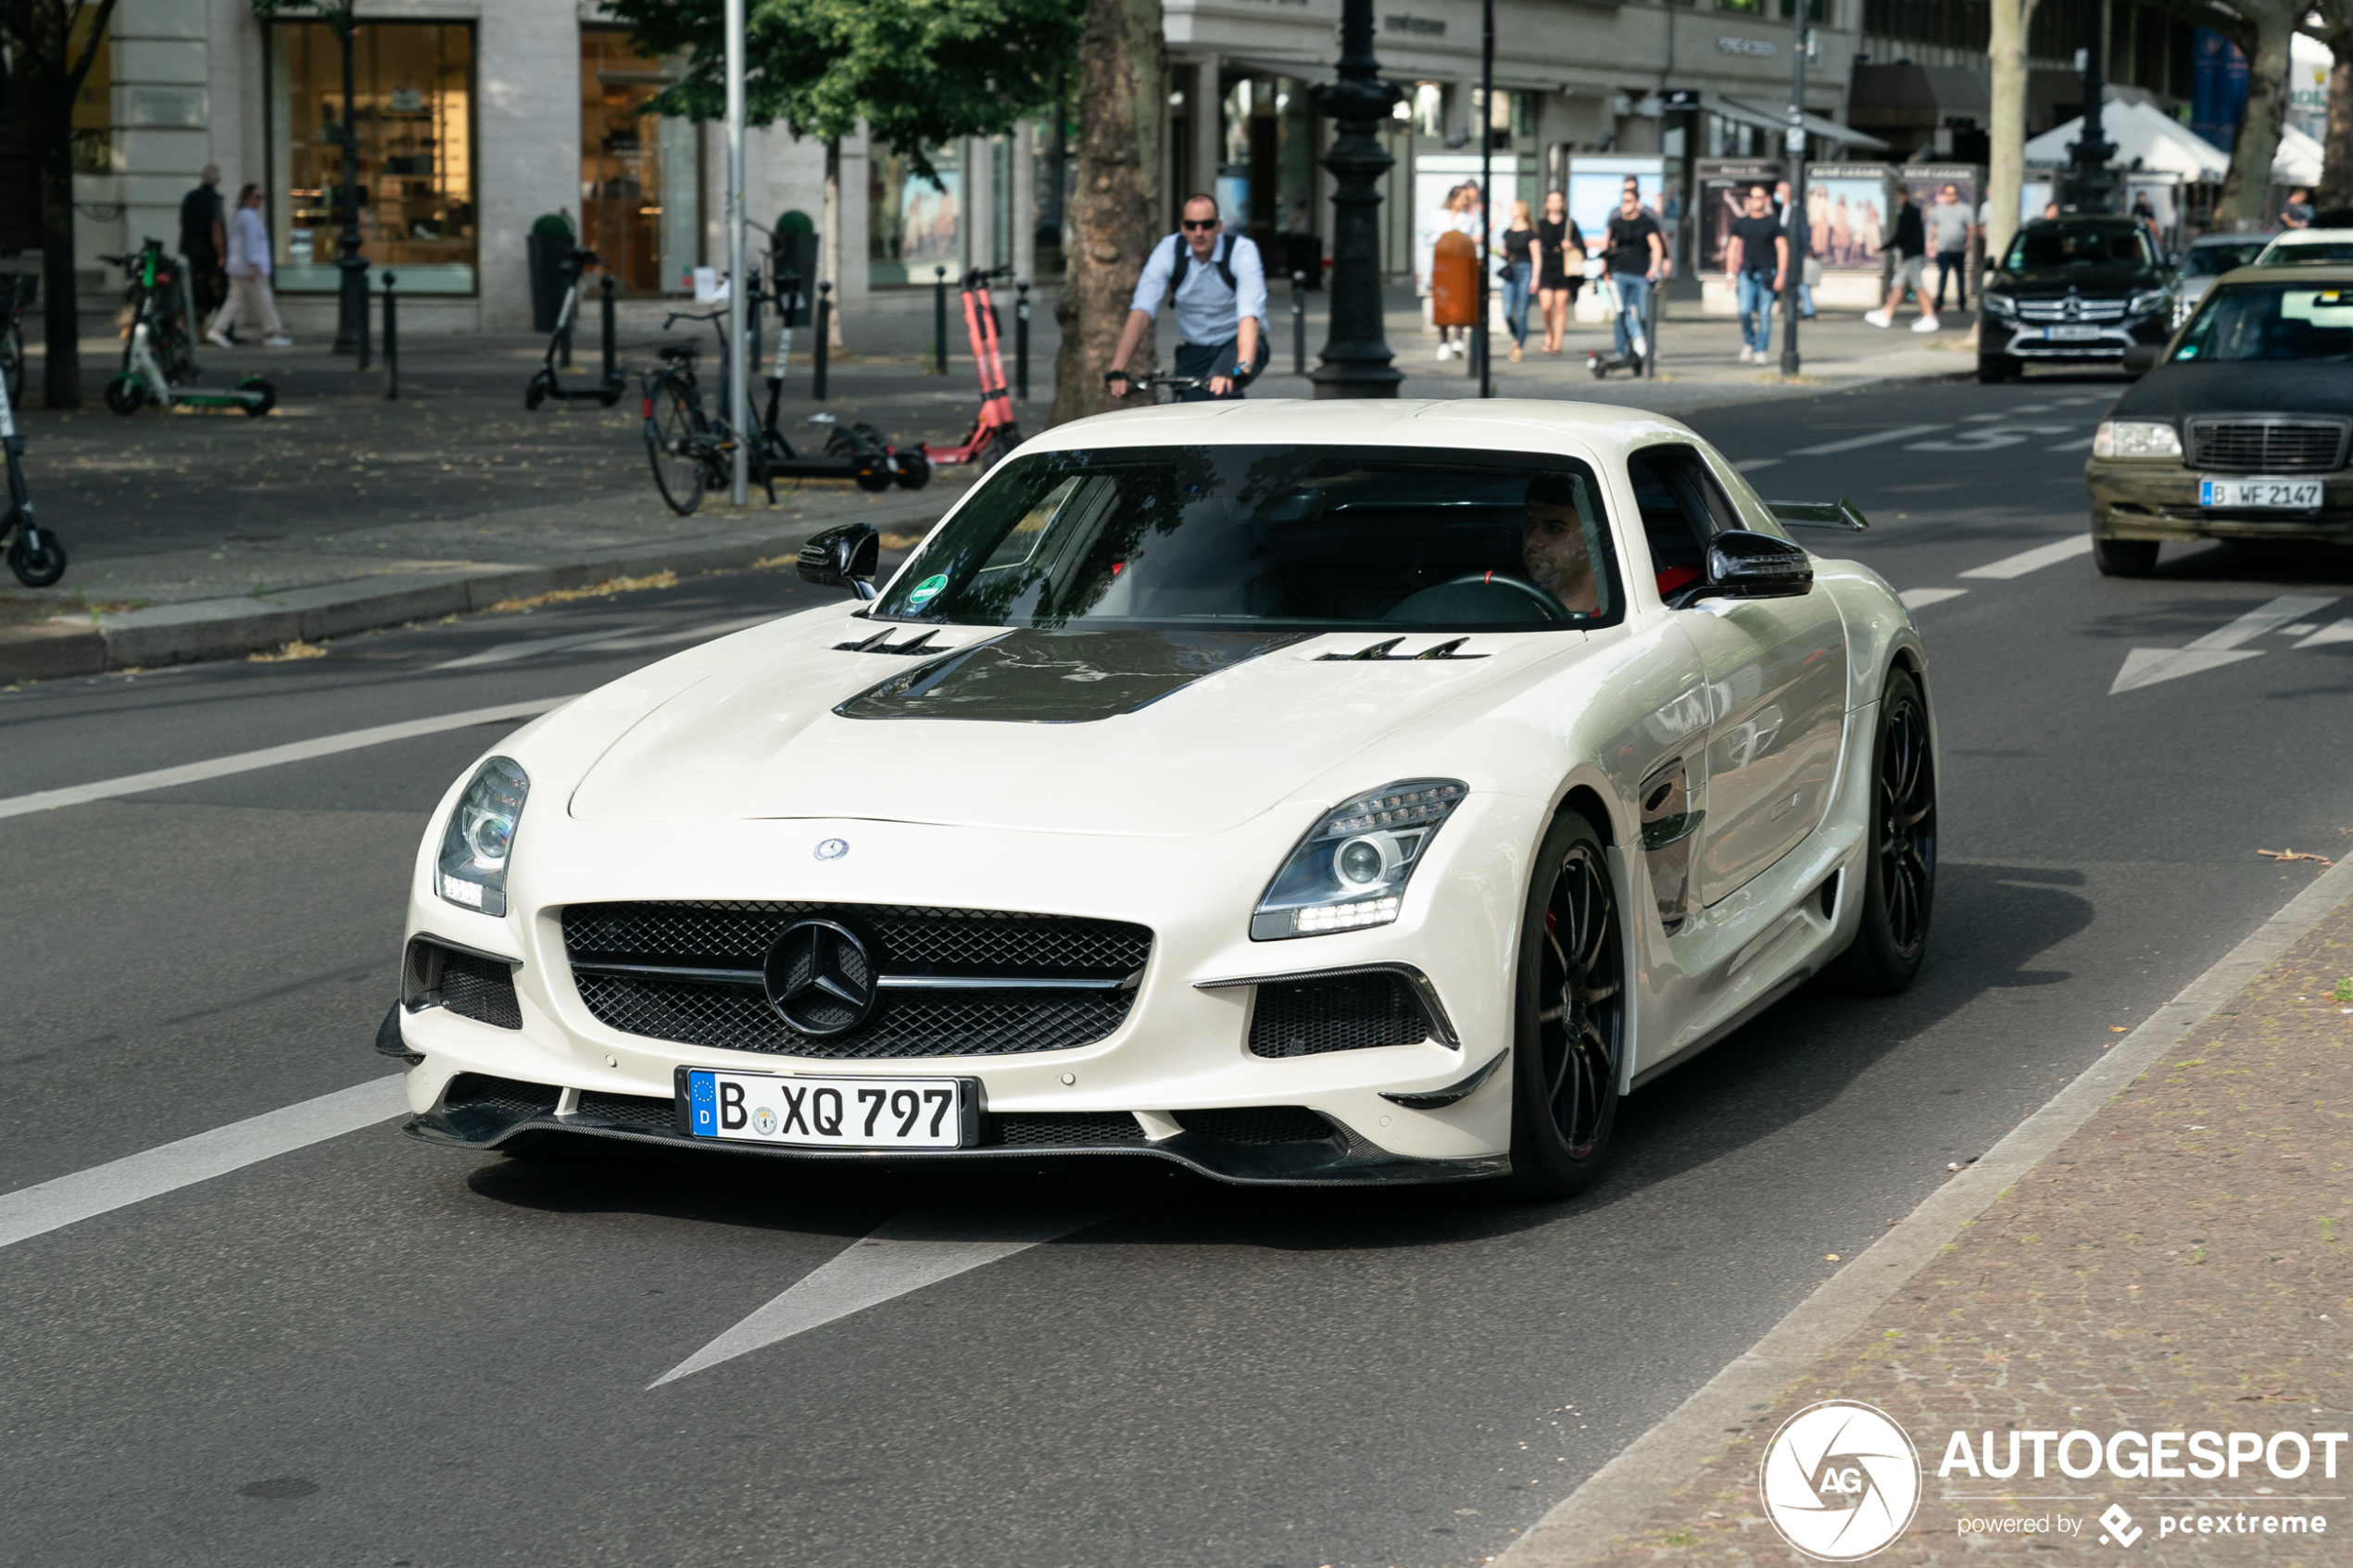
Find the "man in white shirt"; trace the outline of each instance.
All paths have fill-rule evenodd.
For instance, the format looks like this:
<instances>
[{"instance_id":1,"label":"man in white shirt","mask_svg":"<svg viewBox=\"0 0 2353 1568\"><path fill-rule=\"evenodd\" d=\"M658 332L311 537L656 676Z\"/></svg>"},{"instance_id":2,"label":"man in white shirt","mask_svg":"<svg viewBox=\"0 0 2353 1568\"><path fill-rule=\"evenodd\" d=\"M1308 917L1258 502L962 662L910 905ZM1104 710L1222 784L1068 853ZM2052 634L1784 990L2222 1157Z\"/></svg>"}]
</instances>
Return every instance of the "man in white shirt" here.
<instances>
[{"instance_id":1,"label":"man in white shirt","mask_svg":"<svg viewBox=\"0 0 2353 1568\"><path fill-rule=\"evenodd\" d=\"M1124 371L1171 289L1181 340L1174 358L1173 375L1207 379L1206 390L1186 393L1185 401L1242 396L1241 388L1264 368L1268 351L1267 295L1263 261L1255 244L1245 236L1225 236L1214 196L1194 194L1183 205L1181 232L1158 243L1147 259L1131 302L1131 310L1104 380L1113 396L1126 396L1131 386Z\"/></svg>"}]
</instances>

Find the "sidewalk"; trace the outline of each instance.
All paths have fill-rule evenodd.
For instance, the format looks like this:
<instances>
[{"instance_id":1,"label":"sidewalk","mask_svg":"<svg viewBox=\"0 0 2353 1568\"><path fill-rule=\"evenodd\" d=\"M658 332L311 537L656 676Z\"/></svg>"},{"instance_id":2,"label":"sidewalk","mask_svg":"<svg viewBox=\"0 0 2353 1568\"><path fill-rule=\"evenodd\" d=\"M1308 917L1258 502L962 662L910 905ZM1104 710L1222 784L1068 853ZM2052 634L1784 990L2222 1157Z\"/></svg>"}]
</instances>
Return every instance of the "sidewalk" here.
<instances>
[{"instance_id":1,"label":"sidewalk","mask_svg":"<svg viewBox=\"0 0 2353 1568\"><path fill-rule=\"evenodd\" d=\"M2307 1474L2288 1479L2254 1459L2233 1480L2069 1478L2053 1462L2040 1480L2025 1463L2011 1480L1938 1474L1957 1430L1982 1460L1988 1431L2003 1461L2011 1432L2231 1434L2343 1433L2353 1427L2353 1271L2347 1259L2353 1198L2346 1169L2353 1105L2353 884L2345 866L2298 900L2331 911L2028 1171L1954 1178L2011 1183L1919 1272L1859 1286L1884 1304L1771 1399L1712 1427L1705 1458L1671 1474L1626 1482L1610 1506L1622 1527L1594 1529L1604 1514L1582 1490L1501 1560L1506 1568L1806 1563L1764 1517L1757 1475L1767 1443L1792 1414L1819 1399L1858 1400L1882 1410L1909 1434L1923 1468L1919 1506L1906 1534L1870 1560L1876 1565L2105 1562L2324 1564L2353 1562L2353 1445L2339 1444L2334 1478L2326 1478L2318 1440ZM2263 1532L2266 1516L2325 1517L2325 1534ZM2114 1504L2130 1515L2117 1542L2099 1517ZM1833 1277L1869 1273L1869 1251Z\"/></svg>"}]
</instances>

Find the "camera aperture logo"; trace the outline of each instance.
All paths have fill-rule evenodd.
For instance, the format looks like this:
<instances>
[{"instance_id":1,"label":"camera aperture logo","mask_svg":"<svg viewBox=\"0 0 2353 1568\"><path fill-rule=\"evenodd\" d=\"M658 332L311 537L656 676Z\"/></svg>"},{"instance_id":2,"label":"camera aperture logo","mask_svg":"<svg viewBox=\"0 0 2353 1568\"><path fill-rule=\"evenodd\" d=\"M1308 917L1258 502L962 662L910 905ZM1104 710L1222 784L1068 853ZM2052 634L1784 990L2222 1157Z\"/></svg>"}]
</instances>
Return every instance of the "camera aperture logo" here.
<instances>
[{"instance_id":1,"label":"camera aperture logo","mask_svg":"<svg viewBox=\"0 0 2353 1568\"><path fill-rule=\"evenodd\" d=\"M1782 1537L1801 1553L1828 1562L1855 1562L1881 1550L1904 1534L1918 1508L1922 1487L1919 1456L1905 1430L1877 1408L1855 1401L1828 1399L1792 1415L1768 1443L1759 1474L1764 1512Z\"/></svg>"}]
</instances>

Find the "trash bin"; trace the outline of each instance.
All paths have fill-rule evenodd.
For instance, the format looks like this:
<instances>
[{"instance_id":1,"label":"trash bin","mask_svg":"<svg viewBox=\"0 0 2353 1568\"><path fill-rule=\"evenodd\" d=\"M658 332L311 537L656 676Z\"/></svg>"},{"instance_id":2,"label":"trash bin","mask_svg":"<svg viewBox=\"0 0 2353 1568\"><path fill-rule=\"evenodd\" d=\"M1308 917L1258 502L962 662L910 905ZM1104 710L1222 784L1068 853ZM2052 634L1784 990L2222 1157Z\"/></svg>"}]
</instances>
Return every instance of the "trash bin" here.
<instances>
[{"instance_id":1,"label":"trash bin","mask_svg":"<svg viewBox=\"0 0 2353 1568\"><path fill-rule=\"evenodd\" d=\"M548 214L537 220L528 236L527 248L535 331L544 333L554 332L566 284L564 262L574 244L573 230L561 214Z\"/></svg>"}]
</instances>

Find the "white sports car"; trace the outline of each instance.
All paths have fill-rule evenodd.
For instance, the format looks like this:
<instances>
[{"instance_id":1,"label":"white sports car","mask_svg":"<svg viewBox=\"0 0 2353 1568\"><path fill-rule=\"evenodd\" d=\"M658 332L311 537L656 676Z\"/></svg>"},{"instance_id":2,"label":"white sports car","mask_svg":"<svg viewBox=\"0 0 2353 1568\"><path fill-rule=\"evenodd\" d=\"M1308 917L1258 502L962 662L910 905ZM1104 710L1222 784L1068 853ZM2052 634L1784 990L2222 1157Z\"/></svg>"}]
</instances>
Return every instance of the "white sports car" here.
<instances>
[{"instance_id":1,"label":"white sports car","mask_svg":"<svg viewBox=\"0 0 2353 1568\"><path fill-rule=\"evenodd\" d=\"M1680 422L1615 407L1500 402L1200 403L1079 420L1029 442L963 498L877 594L872 529L836 528L803 549L799 570L847 596L655 663L526 725L449 789L419 851L410 894L402 991L377 1047L408 1061L413 1135L473 1149L541 1129L799 1158L1031 1159L1060 1152L1162 1157L1227 1181L1318 1184L1501 1178L1532 1198L1573 1193L1599 1173L1620 1098L1829 968L1872 992L1907 985L1929 937L1936 843L1935 751L1921 639L1896 596L1864 567L1809 557L1784 525L1863 526L1845 504L1768 503Z\"/></svg>"}]
</instances>

